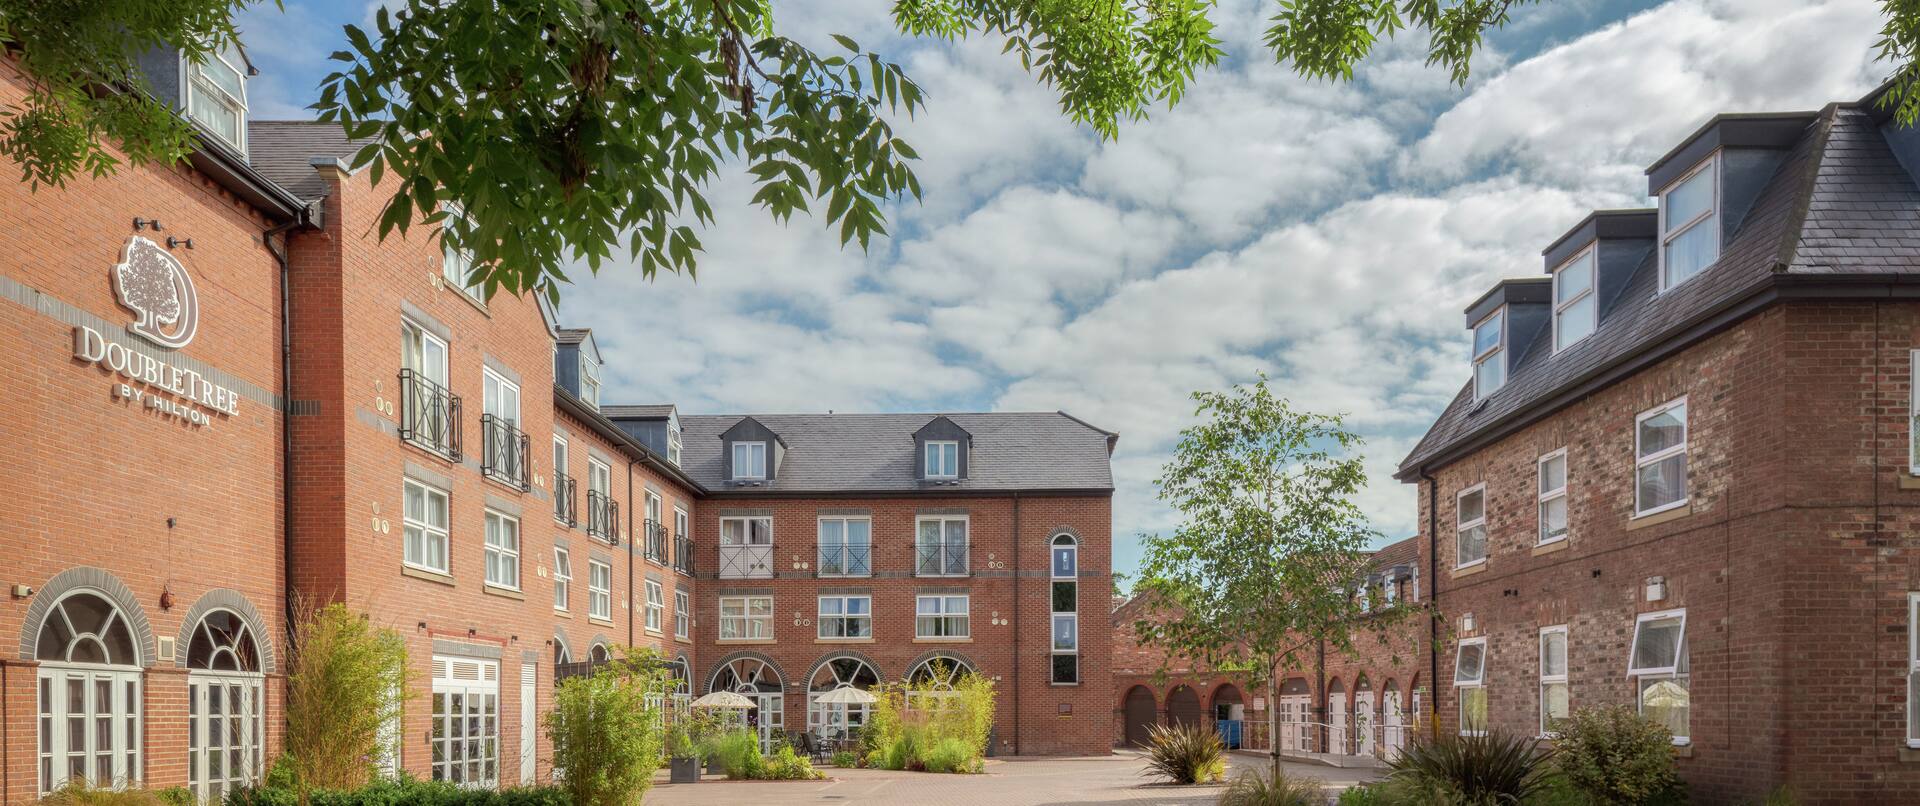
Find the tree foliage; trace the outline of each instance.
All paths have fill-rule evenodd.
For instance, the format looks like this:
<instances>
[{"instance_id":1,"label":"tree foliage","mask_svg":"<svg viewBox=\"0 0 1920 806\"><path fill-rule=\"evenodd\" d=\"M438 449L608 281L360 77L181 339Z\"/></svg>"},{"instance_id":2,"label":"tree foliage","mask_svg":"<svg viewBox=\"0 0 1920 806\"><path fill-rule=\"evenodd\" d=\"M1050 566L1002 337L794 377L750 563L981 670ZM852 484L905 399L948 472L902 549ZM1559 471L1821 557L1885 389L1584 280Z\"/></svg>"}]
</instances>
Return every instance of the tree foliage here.
<instances>
[{"instance_id":1,"label":"tree foliage","mask_svg":"<svg viewBox=\"0 0 1920 806\"><path fill-rule=\"evenodd\" d=\"M296 603L296 621L292 636L291 667L286 679L286 758L298 792L321 789L345 790L363 786L371 779L380 761L396 748L385 746L384 733L400 716L405 700L407 656L404 638L394 629L375 626L363 615L337 603L322 606L303 600Z\"/></svg>"},{"instance_id":2,"label":"tree foliage","mask_svg":"<svg viewBox=\"0 0 1920 806\"><path fill-rule=\"evenodd\" d=\"M675 687L663 658L650 649L629 649L616 652L617 657L588 675L570 678L555 687L554 707L546 717L546 732L553 746L552 765L563 771L562 782L574 804L581 806L622 806L640 802L661 762L665 746L664 699Z\"/></svg>"},{"instance_id":3,"label":"tree foliage","mask_svg":"<svg viewBox=\"0 0 1920 806\"><path fill-rule=\"evenodd\" d=\"M895 134L893 119L922 109L924 94L899 66L837 34L830 46L780 36L770 0L403 0L380 5L370 31L351 25L313 109L369 143L352 160L390 181L380 234L407 229L419 216L472 256L484 288L555 293L577 261L596 271L620 249L649 276L660 270L695 272L701 229L715 221L705 189L724 169L744 169L758 186L752 201L780 222L807 212L864 248L886 229L883 206L921 190L912 168L917 152ZM61 184L81 171L105 175L121 163L175 161L193 145L192 131L164 104L147 95L134 59L154 47L174 47L200 60L236 41L231 12L255 0L0 0L0 46L16 55L34 83L20 107L0 110L0 149L35 183ZM1214 0L892 0L892 22L904 34L941 40L991 38L1058 97L1063 115L1109 139L1123 124L1180 102L1198 73L1222 59ZM1464 84L1486 34L1542 0L1276 0L1262 40L1274 58L1307 77L1345 81L1384 39L1424 35L1428 62ZM1920 0L1881 0L1886 19L1876 55L1892 69L1893 90L1883 97L1909 125L1920 113Z\"/></svg>"}]
</instances>

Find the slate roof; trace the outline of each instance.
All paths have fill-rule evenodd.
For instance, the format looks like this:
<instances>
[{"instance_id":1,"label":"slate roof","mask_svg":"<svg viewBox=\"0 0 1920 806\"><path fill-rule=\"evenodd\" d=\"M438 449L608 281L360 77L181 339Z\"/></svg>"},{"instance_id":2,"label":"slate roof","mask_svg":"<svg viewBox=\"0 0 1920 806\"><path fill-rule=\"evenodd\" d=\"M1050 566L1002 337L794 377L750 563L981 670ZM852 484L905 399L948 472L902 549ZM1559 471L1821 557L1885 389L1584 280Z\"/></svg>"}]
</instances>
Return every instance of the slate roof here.
<instances>
[{"instance_id":1,"label":"slate roof","mask_svg":"<svg viewBox=\"0 0 1920 806\"><path fill-rule=\"evenodd\" d=\"M1576 399L1574 393L1608 373L1660 357L1696 329L1777 287L1842 275L1864 277L1920 273L1920 187L1895 157L1867 100L1856 104L1833 104L1822 110L1791 148L1722 249L1721 259L1697 276L1657 296L1656 257L1652 250L1613 299L1600 301L1600 320L1594 334L1554 356L1549 335L1541 333L1511 371L1508 382L1476 408L1470 377L1412 452L1400 463L1397 478L1414 481L1424 466L1445 464L1482 442L1510 433Z\"/></svg>"},{"instance_id":2,"label":"slate roof","mask_svg":"<svg viewBox=\"0 0 1920 806\"><path fill-rule=\"evenodd\" d=\"M1386 569L1401 565L1413 566L1417 564L1419 547L1418 536L1413 536L1388 545L1374 552L1372 559L1375 568Z\"/></svg>"},{"instance_id":3,"label":"slate roof","mask_svg":"<svg viewBox=\"0 0 1920 806\"><path fill-rule=\"evenodd\" d=\"M248 124L248 140L250 163L257 172L304 200L312 201L325 196L326 185L312 165L314 157L330 158L347 161L370 140L350 141L339 124L314 121L283 121L251 120Z\"/></svg>"},{"instance_id":4,"label":"slate roof","mask_svg":"<svg viewBox=\"0 0 1920 806\"><path fill-rule=\"evenodd\" d=\"M945 415L973 435L968 478L955 485L934 485L915 478L915 432L940 414L756 414L750 416L781 436L787 447L774 480L761 487L737 487L724 477L721 434L743 419L744 415L680 415L683 439L682 469L699 484L716 493L773 494L1008 491L1111 492L1114 486L1109 463L1110 447L1116 436L1063 413L969 413Z\"/></svg>"},{"instance_id":5,"label":"slate roof","mask_svg":"<svg viewBox=\"0 0 1920 806\"><path fill-rule=\"evenodd\" d=\"M556 332L556 341L563 344L578 344L583 342L592 331L586 328L559 328Z\"/></svg>"},{"instance_id":6,"label":"slate roof","mask_svg":"<svg viewBox=\"0 0 1920 806\"><path fill-rule=\"evenodd\" d=\"M672 404L625 404L623 405L603 405L601 409L610 419L664 419L672 415L676 406Z\"/></svg>"}]
</instances>

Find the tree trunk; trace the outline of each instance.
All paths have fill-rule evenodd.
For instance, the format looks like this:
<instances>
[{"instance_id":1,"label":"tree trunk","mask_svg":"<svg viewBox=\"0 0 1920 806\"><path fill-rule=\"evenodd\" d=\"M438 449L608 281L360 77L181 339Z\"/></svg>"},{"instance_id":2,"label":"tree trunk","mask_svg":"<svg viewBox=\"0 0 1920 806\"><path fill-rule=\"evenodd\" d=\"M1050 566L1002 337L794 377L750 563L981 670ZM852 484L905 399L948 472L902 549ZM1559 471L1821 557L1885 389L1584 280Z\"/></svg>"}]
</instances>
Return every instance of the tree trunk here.
<instances>
[{"instance_id":1,"label":"tree trunk","mask_svg":"<svg viewBox=\"0 0 1920 806\"><path fill-rule=\"evenodd\" d=\"M1269 742L1272 761L1272 771L1273 781L1279 782L1281 774L1281 757L1277 715L1277 691L1275 683L1275 669L1271 665L1266 683L1267 701L1267 714L1269 726Z\"/></svg>"}]
</instances>

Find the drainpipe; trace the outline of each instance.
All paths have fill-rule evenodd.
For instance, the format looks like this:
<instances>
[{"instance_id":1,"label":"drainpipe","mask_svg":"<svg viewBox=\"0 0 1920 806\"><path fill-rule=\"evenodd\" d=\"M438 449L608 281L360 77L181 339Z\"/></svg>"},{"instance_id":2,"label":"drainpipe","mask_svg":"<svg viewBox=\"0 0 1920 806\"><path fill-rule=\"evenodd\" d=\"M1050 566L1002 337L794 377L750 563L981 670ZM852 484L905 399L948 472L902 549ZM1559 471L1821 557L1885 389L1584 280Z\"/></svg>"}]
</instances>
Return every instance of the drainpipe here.
<instances>
[{"instance_id":1,"label":"drainpipe","mask_svg":"<svg viewBox=\"0 0 1920 806\"><path fill-rule=\"evenodd\" d=\"M279 274L280 354L280 382L282 393L281 449L282 495L282 585L285 620L283 627L290 642L297 614L296 597L293 593L294 497L292 418L294 414L294 395L291 379L291 346L290 259L284 243L276 248L275 235L285 238L290 231L309 222L308 211L303 210L292 219L267 229L262 233L262 243L277 262Z\"/></svg>"},{"instance_id":2,"label":"drainpipe","mask_svg":"<svg viewBox=\"0 0 1920 806\"><path fill-rule=\"evenodd\" d=\"M1022 620L1020 613L1020 569L1021 501L1019 493L1015 492L1012 497L1013 545L1012 549L1013 565L1013 654L1013 733L1014 755L1021 754L1020 708L1021 690L1020 680L1021 660L1020 636Z\"/></svg>"},{"instance_id":3,"label":"drainpipe","mask_svg":"<svg viewBox=\"0 0 1920 806\"><path fill-rule=\"evenodd\" d=\"M1422 468L1419 477L1427 486L1429 515L1427 524L1429 573L1426 589L1429 607L1429 648L1430 674L1429 683L1430 695L1427 699L1429 731L1430 738L1437 739L1439 735L1437 711L1439 672L1439 625L1437 569L1437 481Z\"/></svg>"},{"instance_id":4,"label":"drainpipe","mask_svg":"<svg viewBox=\"0 0 1920 806\"><path fill-rule=\"evenodd\" d=\"M628 600L626 617L627 637L627 647L634 647L634 610L632 606L634 589L634 574L635 556L633 551L635 532L632 527L634 514L633 510L634 496L633 483L634 461L630 458L628 462L628 471L626 475L626 482L629 506L626 513L629 527L627 531L628 537L626 543Z\"/></svg>"}]
</instances>

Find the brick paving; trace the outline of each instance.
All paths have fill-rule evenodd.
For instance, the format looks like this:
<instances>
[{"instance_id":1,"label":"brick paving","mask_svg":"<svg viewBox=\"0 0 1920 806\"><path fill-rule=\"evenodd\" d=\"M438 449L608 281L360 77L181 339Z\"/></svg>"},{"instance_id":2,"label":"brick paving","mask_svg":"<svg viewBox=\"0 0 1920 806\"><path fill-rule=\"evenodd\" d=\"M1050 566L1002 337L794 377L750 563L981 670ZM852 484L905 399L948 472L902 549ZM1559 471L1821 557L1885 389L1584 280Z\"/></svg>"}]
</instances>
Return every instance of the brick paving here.
<instances>
[{"instance_id":1,"label":"brick paving","mask_svg":"<svg viewBox=\"0 0 1920 806\"><path fill-rule=\"evenodd\" d=\"M787 804L894 804L978 806L1046 806L1075 803L1124 803L1175 806L1212 806L1225 785L1178 787L1155 784L1140 774L1145 765L1139 753L1124 751L1106 757L992 759L981 775L948 775L856 769L826 769L831 780L816 782L732 782L713 777L696 785L656 785L644 799L648 805L739 803L768 806ZM1288 763L1288 773L1325 780L1330 798L1349 785L1378 777L1373 771ZM1236 754L1230 758L1229 775L1266 764L1264 757Z\"/></svg>"}]
</instances>

